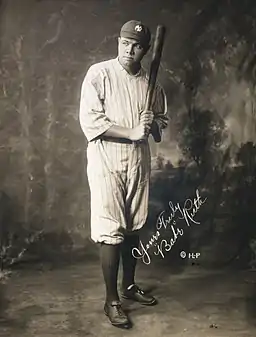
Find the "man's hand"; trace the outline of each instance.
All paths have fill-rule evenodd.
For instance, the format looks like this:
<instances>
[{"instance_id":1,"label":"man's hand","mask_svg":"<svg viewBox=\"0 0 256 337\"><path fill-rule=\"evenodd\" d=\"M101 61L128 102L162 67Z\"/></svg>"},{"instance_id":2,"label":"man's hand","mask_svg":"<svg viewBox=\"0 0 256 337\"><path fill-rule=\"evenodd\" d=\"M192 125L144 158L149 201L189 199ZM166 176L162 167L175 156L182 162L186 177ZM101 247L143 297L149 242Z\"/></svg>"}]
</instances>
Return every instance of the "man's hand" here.
<instances>
[{"instance_id":1,"label":"man's hand","mask_svg":"<svg viewBox=\"0 0 256 337\"><path fill-rule=\"evenodd\" d=\"M141 112L140 117L140 123L143 124L146 131L146 137L150 136L149 135L152 124L154 118L154 114L153 111L147 110L145 110Z\"/></svg>"},{"instance_id":2,"label":"man's hand","mask_svg":"<svg viewBox=\"0 0 256 337\"><path fill-rule=\"evenodd\" d=\"M147 110L146 111L142 111L140 115L140 123L143 123L150 130L150 128L154 118L154 114L153 111Z\"/></svg>"},{"instance_id":3,"label":"man's hand","mask_svg":"<svg viewBox=\"0 0 256 337\"><path fill-rule=\"evenodd\" d=\"M154 117L154 113L151 111L142 111L142 113L140 115L140 121L139 125L130 130L130 140L135 141L145 140L148 136L150 131L152 122Z\"/></svg>"}]
</instances>

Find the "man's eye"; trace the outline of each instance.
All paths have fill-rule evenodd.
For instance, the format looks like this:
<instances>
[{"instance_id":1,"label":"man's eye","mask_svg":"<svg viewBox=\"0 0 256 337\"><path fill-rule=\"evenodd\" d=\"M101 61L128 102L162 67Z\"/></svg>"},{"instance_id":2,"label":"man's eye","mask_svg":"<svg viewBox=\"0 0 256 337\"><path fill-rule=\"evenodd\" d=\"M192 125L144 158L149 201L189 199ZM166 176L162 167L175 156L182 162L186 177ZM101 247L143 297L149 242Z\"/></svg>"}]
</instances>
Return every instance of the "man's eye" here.
<instances>
[{"instance_id":1,"label":"man's eye","mask_svg":"<svg viewBox=\"0 0 256 337\"><path fill-rule=\"evenodd\" d=\"M136 48L140 50L142 49L142 46L139 44L138 45L137 43Z\"/></svg>"}]
</instances>

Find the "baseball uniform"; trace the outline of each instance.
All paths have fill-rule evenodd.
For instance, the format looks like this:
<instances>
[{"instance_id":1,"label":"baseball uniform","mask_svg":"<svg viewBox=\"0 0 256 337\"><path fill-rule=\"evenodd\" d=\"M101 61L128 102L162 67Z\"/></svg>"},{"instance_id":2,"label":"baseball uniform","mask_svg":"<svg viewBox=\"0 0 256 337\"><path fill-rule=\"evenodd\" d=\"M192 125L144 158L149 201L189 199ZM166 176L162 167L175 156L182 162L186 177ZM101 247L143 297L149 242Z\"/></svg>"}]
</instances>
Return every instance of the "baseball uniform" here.
<instances>
[{"instance_id":1,"label":"baseball uniform","mask_svg":"<svg viewBox=\"0 0 256 337\"><path fill-rule=\"evenodd\" d=\"M110 60L98 63L90 67L83 81L81 93L79 118L81 127L88 141L87 154L87 173L91 196L91 237L93 241L111 244L117 244L123 241L124 235L140 229L146 221L148 210L148 204L150 169L151 159L148 141L142 142L133 142L123 139L108 139L101 135L113 125L117 125L128 128L132 128L138 125L140 113L144 107L148 83L148 76L143 68L135 75L131 75L119 64L118 57ZM167 113L167 105L165 93L161 87L157 84L154 96L152 109L157 123L157 113Z\"/></svg>"}]
</instances>

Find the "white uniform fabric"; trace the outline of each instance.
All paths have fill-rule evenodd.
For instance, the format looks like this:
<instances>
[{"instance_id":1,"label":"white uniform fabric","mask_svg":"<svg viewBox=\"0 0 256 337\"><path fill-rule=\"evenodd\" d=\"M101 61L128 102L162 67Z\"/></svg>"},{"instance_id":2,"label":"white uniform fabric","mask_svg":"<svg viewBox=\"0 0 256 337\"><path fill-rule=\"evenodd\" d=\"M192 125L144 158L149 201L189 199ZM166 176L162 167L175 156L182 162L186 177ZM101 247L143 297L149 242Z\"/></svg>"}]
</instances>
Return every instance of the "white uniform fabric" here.
<instances>
[{"instance_id":1,"label":"white uniform fabric","mask_svg":"<svg viewBox=\"0 0 256 337\"><path fill-rule=\"evenodd\" d=\"M148 142L130 144L104 140L100 136L113 125L117 125L129 128L133 128L139 124L139 114L144 108L148 82L148 76L143 68L137 75L131 75L122 67L117 58L110 60L98 63L90 67L83 81L81 93L79 118L81 127L88 141L87 154L87 173L91 196L91 238L96 242L104 242L110 244L117 244L123 241L124 235L140 229L147 219L150 170L150 150ZM157 113L167 113L166 97L162 88L157 85L153 101L153 111L157 122Z\"/></svg>"}]
</instances>

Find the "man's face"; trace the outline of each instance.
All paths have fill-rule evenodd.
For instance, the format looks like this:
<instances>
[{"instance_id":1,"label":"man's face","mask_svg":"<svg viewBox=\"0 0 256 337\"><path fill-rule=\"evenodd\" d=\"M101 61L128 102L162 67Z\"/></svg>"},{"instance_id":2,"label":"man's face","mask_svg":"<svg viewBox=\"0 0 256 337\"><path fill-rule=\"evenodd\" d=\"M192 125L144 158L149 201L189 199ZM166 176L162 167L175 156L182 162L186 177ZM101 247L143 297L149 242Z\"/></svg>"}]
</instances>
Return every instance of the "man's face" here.
<instances>
[{"instance_id":1,"label":"man's face","mask_svg":"<svg viewBox=\"0 0 256 337\"><path fill-rule=\"evenodd\" d=\"M118 42L118 57L120 62L126 67L131 67L135 65L140 63L142 59L147 52L149 48L150 47L143 47L137 40L129 38L119 37Z\"/></svg>"}]
</instances>

